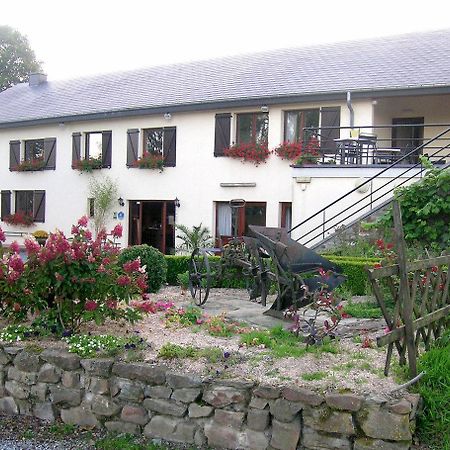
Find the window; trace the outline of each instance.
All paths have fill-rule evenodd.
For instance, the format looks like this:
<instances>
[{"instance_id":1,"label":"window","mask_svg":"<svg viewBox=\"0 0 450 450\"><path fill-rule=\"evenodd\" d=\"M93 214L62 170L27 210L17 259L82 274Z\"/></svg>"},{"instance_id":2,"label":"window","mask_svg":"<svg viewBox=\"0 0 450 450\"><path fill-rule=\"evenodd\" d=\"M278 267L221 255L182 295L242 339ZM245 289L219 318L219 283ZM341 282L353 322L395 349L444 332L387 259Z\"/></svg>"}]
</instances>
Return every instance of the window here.
<instances>
[{"instance_id":1,"label":"window","mask_svg":"<svg viewBox=\"0 0 450 450\"><path fill-rule=\"evenodd\" d=\"M283 202L281 203L280 204L280 227L289 230L292 228L292 203L290 202Z\"/></svg>"},{"instance_id":2,"label":"window","mask_svg":"<svg viewBox=\"0 0 450 450\"><path fill-rule=\"evenodd\" d=\"M44 139L38 139L34 140L25 140L25 149L24 160L29 161L38 160L44 158Z\"/></svg>"},{"instance_id":3,"label":"window","mask_svg":"<svg viewBox=\"0 0 450 450\"><path fill-rule=\"evenodd\" d=\"M286 142L308 142L312 134L318 134L311 130L306 132L307 134L303 136L303 128L308 127L314 127L319 128L320 109L311 109L307 110L285 111L285 117L284 140Z\"/></svg>"},{"instance_id":4,"label":"window","mask_svg":"<svg viewBox=\"0 0 450 450\"><path fill-rule=\"evenodd\" d=\"M228 202L216 202L216 236L223 239L222 244L225 244L232 236L242 236L247 234L249 225L255 225L266 226L266 202L247 202L242 208L232 208Z\"/></svg>"},{"instance_id":5,"label":"window","mask_svg":"<svg viewBox=\"0 0 450 450\"><path fill-rule=\"evenodd\" d=\"M45 191L33 191L29 190L10 192L12 191L1 191L1 219L3 220L13 212L15 213L21 213L32 218L34 222L45 222ZM14 202L12 205L12 198Z\"/></svg>"},{"instance_id":6,"label":"window","mask_svg":"<svg viewBox=\"0 0 450 450\"><path fill-rule=\"evenodd\" d=\"M127 132L127 167L136 167L136 161L144 156L144 154L148 153L162 156L164 160L164 166L169 167L176 167L176 127L162 127L158 128L142 129L142 141L140 142L140 129L129 129Z\"/></svg>"},{"instance_id":7,"label":"window","mask_svg":"<svg viewBox=\"0 0 450 450\"><path fill-rule=\"evenodd\" d=\"M263 144L268 142L268 135L269 117L268 113L246 113L246 114L237 114L237 137L236 139L238 144L255 143Z\"/></svg>"},{"instance_id":8,"label":"window","mask_svg":"<svg viewBox=\"0 0 450 450\"><path fill-rule=\"evenodd\" d=\"M88 198L88 217L93 218L94 216L95 209L94 208L94 203L95 199L93 198Z\"/></svg>"},{"instance_id":9,"label":"window","mask_svg":"<svg viewBox=\"0 0 450 450\"><path fill-rule=\"evenodd\" d=\"M103 136L102 132L90 132L85 134L85 151L84 155L85 159L93 158L94 159L101 159L103 150Z\"/></svg>"},{"instance_id":10,"label":"window","mask_svg":"<svg viewBox=\"0 0 450 450\"><path fill-rule=\"evenodd\" d=\"M77 132L72 134L72 168L79 169L83 164L79 162L82 160L93 160L91 163L97 165L92 168L110 168L112 163L112 131L91 131L84 133L84 147L82 147L82 141L83 133ZM88 161L84 161L85 165Z\"/></svg>"}]
</instances>

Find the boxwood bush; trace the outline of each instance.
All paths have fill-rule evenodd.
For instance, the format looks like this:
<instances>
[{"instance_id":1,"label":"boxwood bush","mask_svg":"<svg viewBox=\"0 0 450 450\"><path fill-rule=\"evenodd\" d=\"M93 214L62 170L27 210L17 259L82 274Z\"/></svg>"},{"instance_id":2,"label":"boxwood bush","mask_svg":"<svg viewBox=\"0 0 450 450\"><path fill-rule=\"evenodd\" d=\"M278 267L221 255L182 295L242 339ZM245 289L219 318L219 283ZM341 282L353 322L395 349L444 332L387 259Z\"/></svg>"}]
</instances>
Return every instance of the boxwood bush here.
<instances>
[{"instance_id":1,"label":"boxwood bush","mask_svg":"<svg viewBox=\"0 0 450 450\"><path fill-rule=\"evenodd\" d=\"M134 260L138 257L140 257L142 266L145 265L146 267L148 278L148 292L158 292L159 290L166 281L167 273L167 261L163 254L158 250L146 244L141 245L137 245L126 248L122 250L119 256L119 262L122 264L128 261Z\"/></svg>"}]
</instances>

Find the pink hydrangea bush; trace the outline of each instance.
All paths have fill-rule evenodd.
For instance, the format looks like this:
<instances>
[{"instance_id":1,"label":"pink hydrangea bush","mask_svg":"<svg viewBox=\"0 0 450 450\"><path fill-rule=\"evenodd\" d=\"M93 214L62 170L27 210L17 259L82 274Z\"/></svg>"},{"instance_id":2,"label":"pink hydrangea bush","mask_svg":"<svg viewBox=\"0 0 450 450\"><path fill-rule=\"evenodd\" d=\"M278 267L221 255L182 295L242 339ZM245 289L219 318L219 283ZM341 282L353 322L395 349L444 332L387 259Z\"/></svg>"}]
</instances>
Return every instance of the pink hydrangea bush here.
<instances>
[{"instance_id":1,"label":"pink hydrangea bush","mask_svg":"<svg viewBox=\"0 0 450 450\"><path fill-rule=\"evenodd\" d=\"M83 322L90 321L101 323L107 318L116 320L122 318L133 321L140 317L134 308L127 306L135 296L142 296L147 287L147 275L138 258L123 265L118 262L119 250L115 240L122 235L122 225L116 225L109 235L103 229L94 240L91 232L87 229L88 221L87 217L82 217L77 224L72 226L70 239L61 230L50 234L43 248L33 238L25 239L25 248L28 258L25 264L20 258L18 246L7 250L0 263L0 295L4 309L10 309L17 302L23 311L52 308L56 309L62 326L66 329L77 330ZM29 292L30 296L24 296L23 292ZM4 234L0 231L0 238Z\"/></svg>"}]
</instances>

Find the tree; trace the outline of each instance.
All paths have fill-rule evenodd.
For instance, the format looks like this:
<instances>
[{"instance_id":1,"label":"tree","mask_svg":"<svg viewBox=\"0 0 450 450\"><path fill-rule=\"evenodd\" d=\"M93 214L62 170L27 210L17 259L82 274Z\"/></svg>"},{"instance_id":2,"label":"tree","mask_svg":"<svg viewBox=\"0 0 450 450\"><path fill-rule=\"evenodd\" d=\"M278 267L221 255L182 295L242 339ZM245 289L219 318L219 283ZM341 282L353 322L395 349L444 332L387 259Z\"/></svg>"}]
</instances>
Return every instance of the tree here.
<instances>
[{"instance_id":1,"label":"tree","mask_svg":"<svg viewBox=\"0 0 450 450\"><path fill-rule=\"evenodd\" d=\"M212 243L212 236L211 236L208 228L202 226L202 222L197 226L193 226L192 229L182 224L176 225L176 229L182 233L175 237L179 238L182 242L177 249L181 251L192 251L196 248L201 248L210 246Z\"/></svg>"},{"instance_id":2,"label":"tree","mask_svg":"<svg viewBox=\"0 0 450 450\"><path fill-rule=\"evenodd\" d=\"M115 202L117 202L118 192L118 188L117 183L106 176L106 177L100 179L92 178L89 183L89 192L90 198L93 198L94 204L94 219L93 217L95 235L98 235L99 232L106 227L108 220L108 215L112 212Z\"/></svg>"},{"instance_id":3,"label":"tree","mask_svg":"<svg viewBox=\"0 0 450 450\"><path fill-rule=\"evenodd\" d=\"M35 72L41 70L41 64L36 59L34 51L30 48L29 43L27 38L17 31L8 26L0 26L0 92L16 84L27 80L29 73Z\"/></svg>"}]
</instances>

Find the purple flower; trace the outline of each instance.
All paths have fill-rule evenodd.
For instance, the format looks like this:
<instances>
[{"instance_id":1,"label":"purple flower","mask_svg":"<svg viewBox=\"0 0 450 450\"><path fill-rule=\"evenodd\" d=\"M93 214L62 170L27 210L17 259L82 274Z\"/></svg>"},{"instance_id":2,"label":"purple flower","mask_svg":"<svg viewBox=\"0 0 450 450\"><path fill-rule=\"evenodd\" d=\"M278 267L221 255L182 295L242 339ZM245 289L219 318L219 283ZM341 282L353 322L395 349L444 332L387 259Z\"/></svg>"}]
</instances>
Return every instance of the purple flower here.
<instances>
[{"instance_id":1,"label":"purple flower","mask_svg":"<svg viewBox=\"0 0 450 450\"><path fill-rule=\"evenodd\" d=\"M229 358L230 356L230 352L229 351L225 351L223 355L225 359L226 358Z\"/></svg>"}]
</instances>

